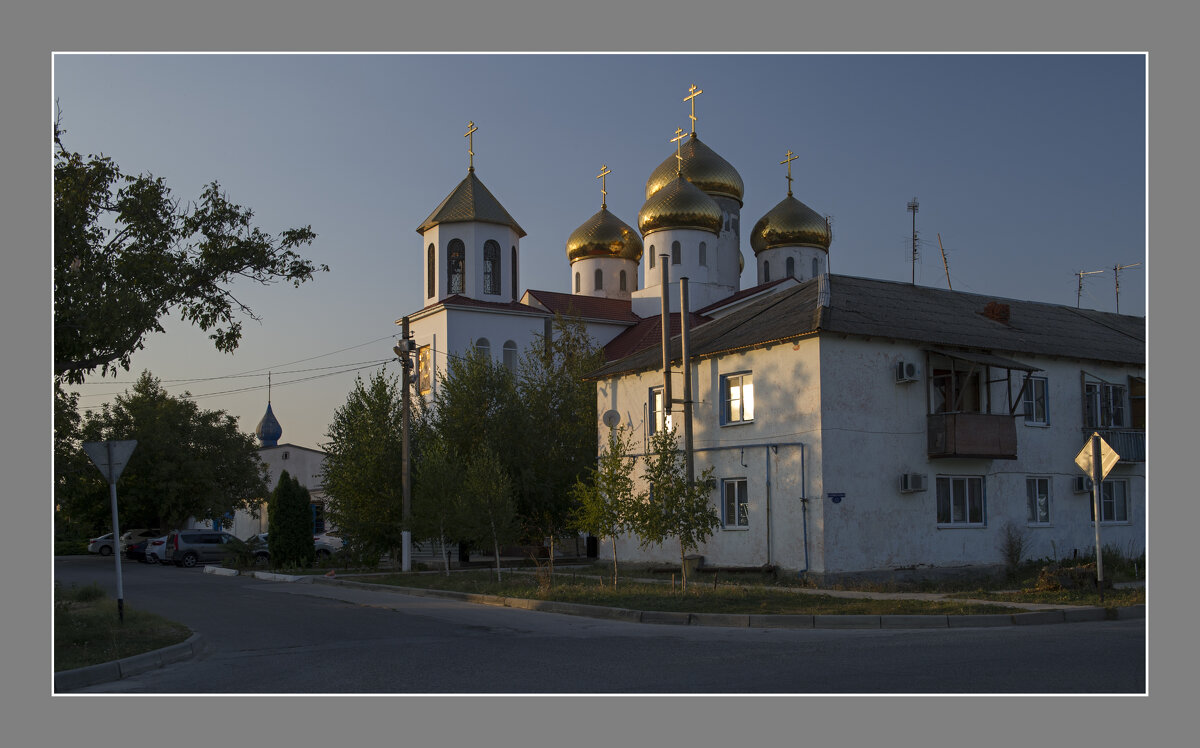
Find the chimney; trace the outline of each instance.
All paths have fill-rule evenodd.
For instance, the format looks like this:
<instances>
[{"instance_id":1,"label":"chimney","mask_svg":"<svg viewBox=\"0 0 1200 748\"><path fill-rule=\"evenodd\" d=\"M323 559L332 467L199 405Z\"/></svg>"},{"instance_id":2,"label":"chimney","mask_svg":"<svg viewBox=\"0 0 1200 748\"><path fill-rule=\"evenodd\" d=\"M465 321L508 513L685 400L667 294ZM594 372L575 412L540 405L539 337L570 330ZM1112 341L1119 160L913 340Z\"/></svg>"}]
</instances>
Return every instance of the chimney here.
<instances>
[{"instance_id":1,"label":"chimney","mask_svg":"<svg viewBox=\"0 0 1200 748\"><path fill-rule=\"evenodd\" d=\"M988 318L1006 325L1010 322L1010 305L1004 304L993 301L987 304L984 310L983 314Z\"/></svg>"}]
</instances>

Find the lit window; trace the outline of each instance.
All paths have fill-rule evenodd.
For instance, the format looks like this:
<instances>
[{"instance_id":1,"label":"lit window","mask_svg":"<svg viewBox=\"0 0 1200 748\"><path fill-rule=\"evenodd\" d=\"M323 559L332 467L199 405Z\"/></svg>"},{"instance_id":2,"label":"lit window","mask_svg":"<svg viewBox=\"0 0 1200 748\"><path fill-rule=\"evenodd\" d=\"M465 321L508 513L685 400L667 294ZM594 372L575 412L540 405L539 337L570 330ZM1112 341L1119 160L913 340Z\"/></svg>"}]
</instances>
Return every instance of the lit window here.
<instances>
[{"instance_id":1,"label":"lit window","mask_svg":"<svg viewBox=\"0 0 1200 748\"><path fill-rule=\"evenodd\" d=\"M723 404L722 414L723 418L722 424L732 424L752 421L754 417L754 391L751 373L725 375L721 377Z\"/></svg>"},{"instance_id":2,"label":"lit window","mask_svg":"<svg viewBox=\"0 0 1200 748\"><path fill-rule=\"evenodd\" d=\"M937 524L952 526L983 526L985 522L985 508L982 476L938 476L936 485L937 501Z\"/></svg>"},{"instance_id":3,"label":"lit window","mask_svg":"<svg viewBox=\"0 0 1200 748\"><path fill-rule=\"evenodd\" d=\"M1032 524L1048 524L1050 520L1049 504L1050 498L1050 479L1043 477L1029 477L1027 481L1027 521Z\"/></svg>"},{"instance_id":4,"label":"lit window","mask_svg":"<svg viewBox=\"0 0 1200 748\"><path fill-rule=\"evenodd\" d=\"M664 396L662 387L650 388L648 402L650 433L656 433L664 429Z\"/></svg>"},{"instance_id":5,"label":"lit window","mask_svg":"<svg viewBox=\"0 0 1200 748\"><path fill-rule=\"evenodd\" d=\"M1023 398L1025 424L1048 425L1048 408L1047 379L1043 377L1030 377Z\"/></svg>"},{"instance_id":6,"label":"lit window","mask_svg":"<svg viewBox=\"0 0 1200 748\"><path fill-rule=\"evenodd\" d=\"M743 478L738 479L728 479L723 482L723 525L728 528L748 527L748 512L747 481Z\"/></svg>"}]
</instances>

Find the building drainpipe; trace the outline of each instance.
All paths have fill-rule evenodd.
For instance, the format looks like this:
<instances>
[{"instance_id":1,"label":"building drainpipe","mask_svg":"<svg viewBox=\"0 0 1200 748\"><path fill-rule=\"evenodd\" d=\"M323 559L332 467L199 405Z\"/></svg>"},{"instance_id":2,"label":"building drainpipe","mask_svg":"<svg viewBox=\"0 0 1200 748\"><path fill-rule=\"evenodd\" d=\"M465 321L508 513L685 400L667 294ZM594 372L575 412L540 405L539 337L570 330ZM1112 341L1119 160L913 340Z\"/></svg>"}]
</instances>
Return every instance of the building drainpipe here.
<instances>
[{"instance_id":1,"label":"building drainpipe","mask_svg":"<svg viewBox=\"0 0 1200 748\"><path fill-rule=\"evenodd\" d=\"M805 563L804 569L800 573L801 578L805 578L809 569L809 551L807 533L807 505L809 501L806 494L805 453L804 444L801 444L801 494L800 498L802 509L803 531L803 539Z\"/></svg>"}]
</instances>

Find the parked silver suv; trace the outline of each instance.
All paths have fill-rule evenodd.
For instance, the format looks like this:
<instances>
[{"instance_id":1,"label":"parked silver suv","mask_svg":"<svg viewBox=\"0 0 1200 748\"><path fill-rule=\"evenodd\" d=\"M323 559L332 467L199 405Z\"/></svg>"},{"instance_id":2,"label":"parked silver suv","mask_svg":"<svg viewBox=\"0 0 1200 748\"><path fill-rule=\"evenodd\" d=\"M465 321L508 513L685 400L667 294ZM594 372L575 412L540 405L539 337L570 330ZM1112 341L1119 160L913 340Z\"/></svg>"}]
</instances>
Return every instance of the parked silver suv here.
<instances>
[{"instance_id":1,"label":"parked silver suv","mask_svg":"<svg viewBox=\"0 0 1200 748\"><path fill-rule=\"evenodd\" d=\"M167 549L168 557L175 565L190 568L202 562L219 562L230 552L229 543L236 538L229 533L220 530L202 529L178 530L170 532L167 539Z\"/></svg>"}]
</instances>

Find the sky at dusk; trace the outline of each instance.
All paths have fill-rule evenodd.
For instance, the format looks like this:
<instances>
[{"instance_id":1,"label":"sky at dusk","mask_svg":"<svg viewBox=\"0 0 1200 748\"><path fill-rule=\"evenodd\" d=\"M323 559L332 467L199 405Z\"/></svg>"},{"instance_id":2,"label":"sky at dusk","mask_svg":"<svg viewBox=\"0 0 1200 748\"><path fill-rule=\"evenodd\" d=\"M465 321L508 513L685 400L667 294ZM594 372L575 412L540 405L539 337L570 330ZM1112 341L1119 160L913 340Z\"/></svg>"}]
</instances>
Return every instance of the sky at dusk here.
<instances>
[{"instance_id":1,"label":"sky at dusk","mask_svg":"<svg viewBox=\"0 0 1200 748\"><path fill-rule=\"evenodd\" d=\"M599 171L607 165L608 209L635 227L648 175L672 153L675 128L689 129L688 86L696 84L697 136L739 170L745 185L741 243L747 262L742 288L755 284L748 231L787 192L785 153L793 151L794 196L833 221L832 273L909 282L912 276L910 200L919 199L917 283L946 288L939 233L954 290L1075 306L1080 271L1105 271L1085 277L1080 306L1115 312L1114 266L1139 264L1120 273L1120 312L1146 315L1146 57L1127 55L117 55L61 54L54 57L54 92L68 150L110 155L125 172L161 176L179 199L197 199L206 184L218 180L232 201L255 210L255 224L269 233L310 224L318 237L304 255L331 268L308 284L234 285L234 295L263 318L245 321L242 344L233 355L217 352L204 331L170 320L133 359L131 372L77 386L83 407L97 409L148 369L175 396L190 391L202 408L225 410L252 432L267 406L267 371L272 371L271 400L286 442L318 449L359 373L365 378L391 358L398 318L421 308L421 238L414 230L467 173L467 121L473 121L476 174L528 234L521 242L520 287L569 292L568 235L601 207Z\"/></svg>"}]
</instances>

